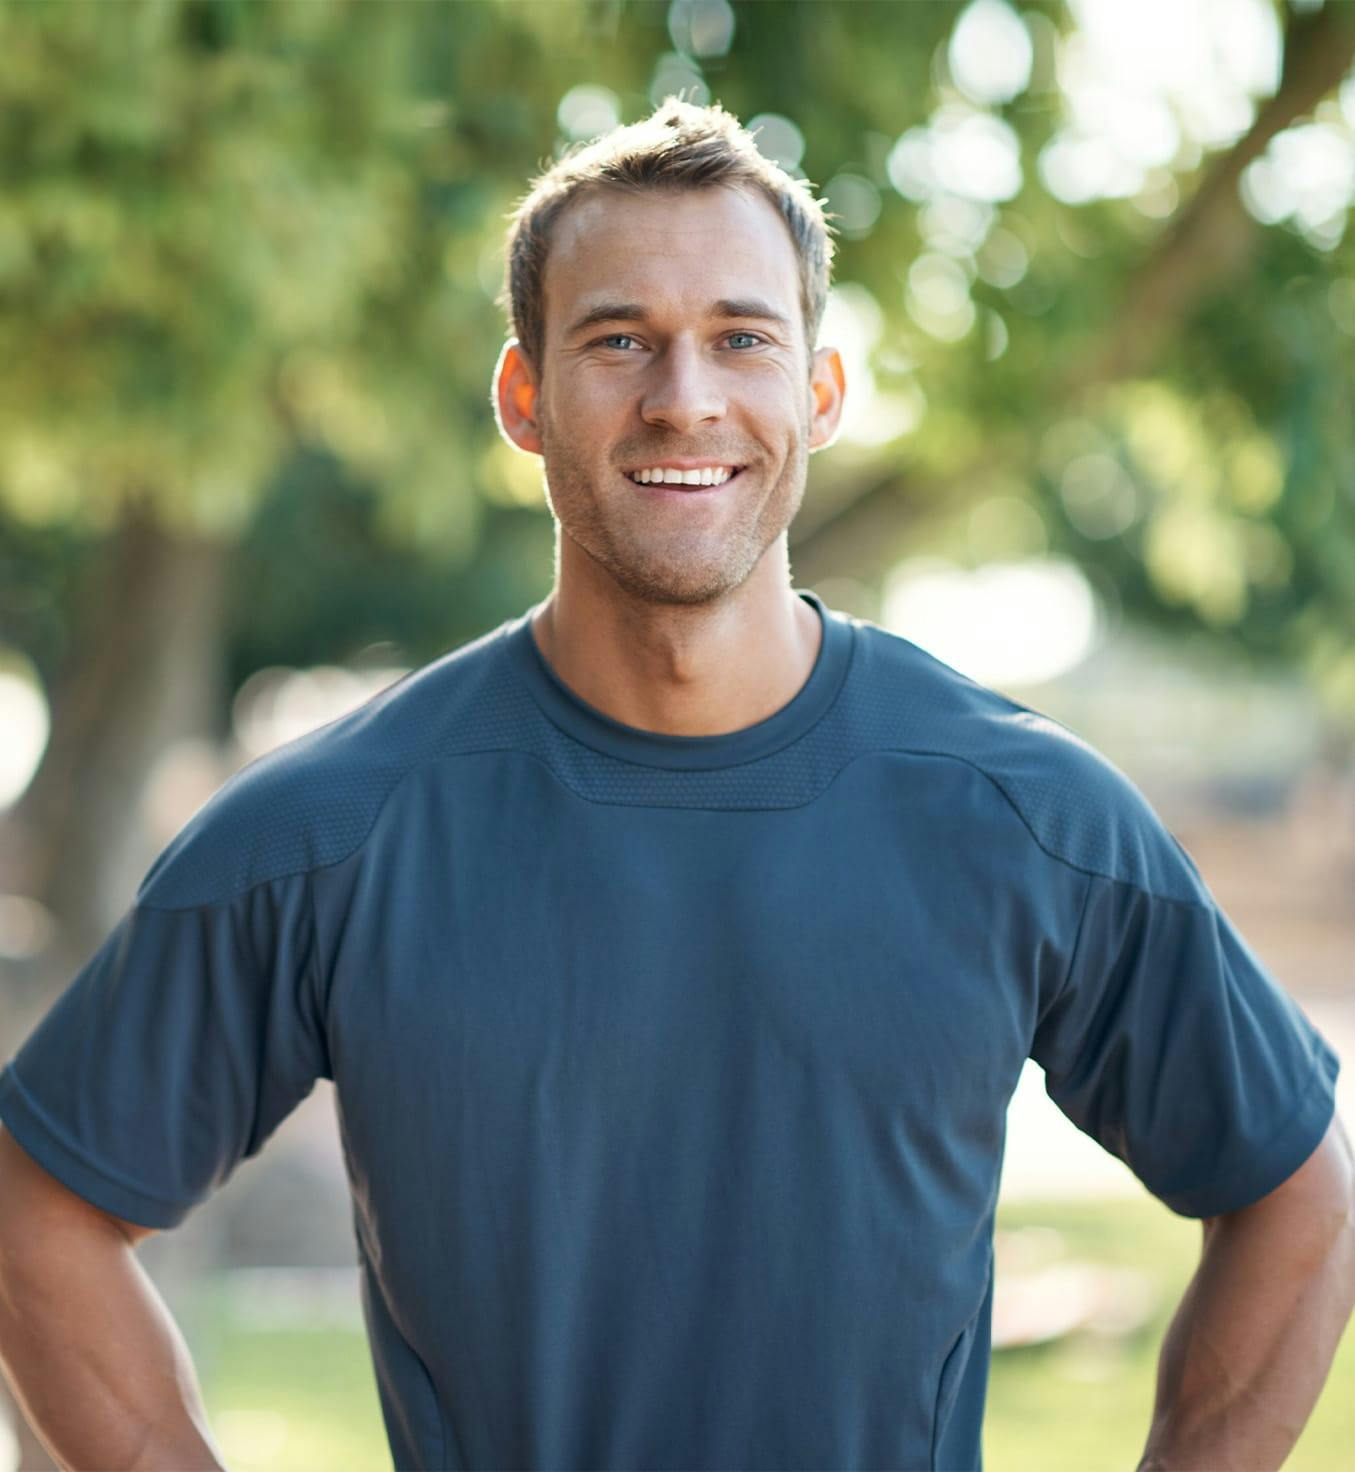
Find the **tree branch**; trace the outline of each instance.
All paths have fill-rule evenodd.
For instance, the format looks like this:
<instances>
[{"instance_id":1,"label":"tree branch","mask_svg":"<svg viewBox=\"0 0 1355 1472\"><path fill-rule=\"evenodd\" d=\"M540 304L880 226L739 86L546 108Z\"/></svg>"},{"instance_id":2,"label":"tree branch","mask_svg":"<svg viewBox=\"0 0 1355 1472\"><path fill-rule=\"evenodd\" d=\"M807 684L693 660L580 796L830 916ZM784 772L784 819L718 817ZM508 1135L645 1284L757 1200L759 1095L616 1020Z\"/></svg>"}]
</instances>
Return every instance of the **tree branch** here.
<instances>
[{"instance_id":1,"label":"tree branch","mask_svg":"<svg viewBox=\"0 0 1355 1472\"><path fill-rule=\"evenodd\" d=\"M1224 288L1243 266L1260 227L1245 211L1238 190L1240 175L1278 133L1309 111L1340 82L1355 55L1355 8L1329 3L1318 12L1295 16L1288 25L1281 79L1276 93L1262 106L1248 132L1213 162L1193 195L1130 279L1109 336L1077 359L1071 371L1062 376L1042 418L1053 419L1091 388L1143 371L1166 336L1204 300ZM797 578L801 583L845 569L858 572L892 558L902 529L916 515L919 499L930 504L983 477L996 463L990 447L952 476L917 483L895 467L879 475L829 515L790 536Z\"/></svg>"},{"instance_id":2,"label":"tree branch","mask_svg":"<svg viewBox=\"0 0 1355 1472\"><path fill-rule=\"evenodd\" d=\"M1245 168L1263 153L1270 141L1297 118L1310 112L1341 80L1355 55L1355 23L1349 10L1330 2L1320 11L1295 17L1288 29L1279 89L1260 109L1249 131L1210 167L1197 190L1128 283L1112 337L1069 374L1065 392L1077 393L1090 385L1133 375L1148 362L1165 337L1200 301L1217 293L1244 265L1258 228L1245 209L1238 189Z\"/></svg>"}]
</instances>

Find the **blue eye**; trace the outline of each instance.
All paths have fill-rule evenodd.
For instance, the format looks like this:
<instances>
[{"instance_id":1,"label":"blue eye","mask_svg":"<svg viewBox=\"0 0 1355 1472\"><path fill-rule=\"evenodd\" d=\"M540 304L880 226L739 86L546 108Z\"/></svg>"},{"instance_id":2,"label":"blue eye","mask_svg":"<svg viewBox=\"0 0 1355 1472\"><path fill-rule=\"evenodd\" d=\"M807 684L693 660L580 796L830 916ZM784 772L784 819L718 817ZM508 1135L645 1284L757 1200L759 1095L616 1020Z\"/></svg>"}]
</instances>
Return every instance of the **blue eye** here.
<instances>
[{"instance_id":1,"label":"blue eye","mask_svg":"<svg viewBox=\"0 0 1355 1472\"><path fill-rule=\"evenodd\" d=\"M597 340L598 345L606 346L614 344L620 341L636 341L632 334L611 334ZM727 335L731 338L741 337L749 339L754 346L761 345L766 341L757 334L746 331L736 331Z\"/></svg>"}]
</instances>

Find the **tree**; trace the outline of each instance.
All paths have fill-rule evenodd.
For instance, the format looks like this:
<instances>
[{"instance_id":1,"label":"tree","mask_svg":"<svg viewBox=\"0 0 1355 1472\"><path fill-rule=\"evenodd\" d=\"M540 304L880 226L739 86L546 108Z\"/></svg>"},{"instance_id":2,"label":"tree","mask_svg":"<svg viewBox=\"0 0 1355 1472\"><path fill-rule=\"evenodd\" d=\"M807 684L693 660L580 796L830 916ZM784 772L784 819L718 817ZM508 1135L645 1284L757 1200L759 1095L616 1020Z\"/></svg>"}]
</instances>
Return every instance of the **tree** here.
<instances>
[{"instance_id":1,"label":"tree","mask_svg":"<svg viewBox=\"0 0 1355 1472\"><path fill-rule=\"evenodd\" d=\"M0 348L25 370L0 380L0 510L25 546L44 528L63 530L84 569L38 653L55 707L51 749L10 830L26 835L24 887L52 904L78 947L100 932L126 894L130 860L111 835L126 834L151 761L175 736L220 728L234 681L258 657L345 658L365 628L314 577L372 578L413 653L429 654L518 605L548 529L533 469L497 442L486 398L503 322L494 305L504 214L552 149L643 113L667 90L714 96L747 121L772 118L840 224L838 282L879 328L869 363L882 390L915 409L910 430L817 457L791 546L801 581L846 573L865 583L996 493L1026 501L1046 541L1118 588L1129 613L1325 671L1335 704L1355 680L1346 637L1355 604L1343 337L1329 309L1350 255L1279 224L1261 226L1238 202L1237 179L1336 85L1352 54L1351 20L1339 6L1290 16L1282 83L1235 142L1212 155L1182 147L1154 171L1155 197L1058 197L1045 176L1070 105L1054 62L1076 31L1061 7L975 4L474 3L412 6L135 0L115 8L0 3L5 201L0 217ZM1029 43L1029 71L982 97L964 76L964 31L978 13ZM980 189L916 171L958 128L1004 153L1008 174ZM371 555L329 561L293 535L360 523ZM929 270L959 315L948 326L921 311ZM307 520L258 521L273 502L316 507ZM311 613L284 618L288 591Z\"/></svg>"}]
</instances>

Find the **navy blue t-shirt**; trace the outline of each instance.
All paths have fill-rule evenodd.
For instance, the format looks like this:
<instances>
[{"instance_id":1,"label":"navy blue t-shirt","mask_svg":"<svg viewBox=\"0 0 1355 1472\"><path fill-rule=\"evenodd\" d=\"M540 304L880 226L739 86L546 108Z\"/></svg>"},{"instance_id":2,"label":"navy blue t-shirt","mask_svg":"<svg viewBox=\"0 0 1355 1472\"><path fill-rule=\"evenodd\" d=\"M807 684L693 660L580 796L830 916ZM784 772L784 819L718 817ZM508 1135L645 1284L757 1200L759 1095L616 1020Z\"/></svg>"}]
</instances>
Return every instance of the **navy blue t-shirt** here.
<instances>
[{"instance_id":1,"label":"navy blue t-shirt","mask_svg":"<svg viewBox=\"0 0 1355 1472\"><path fill-rule=\"evenodd\" d=\"M1064 727L962 676L908 641L801 592L824 623L818 661L798 694L768 719L724 736L672 737L622 725L573 695L540 655L525 613L236 773L195 815L147 872L132 906L0 1076L0 1117L26 1150L76 1193L132 1222L171 1228L259 1148L320 1076L335 1082L366 1316L385 1421L398 1468L978 1468L990 1346L994 1219L1008 1104L1027 1057L1044 1067L1050 1097L1175 1212L1199 1219L1245 1206L1283 1182L1313 1152L1333 1115L1338 1056L1237 935L1180 845L1118 769Z\"/></svg>"}]
</instances>

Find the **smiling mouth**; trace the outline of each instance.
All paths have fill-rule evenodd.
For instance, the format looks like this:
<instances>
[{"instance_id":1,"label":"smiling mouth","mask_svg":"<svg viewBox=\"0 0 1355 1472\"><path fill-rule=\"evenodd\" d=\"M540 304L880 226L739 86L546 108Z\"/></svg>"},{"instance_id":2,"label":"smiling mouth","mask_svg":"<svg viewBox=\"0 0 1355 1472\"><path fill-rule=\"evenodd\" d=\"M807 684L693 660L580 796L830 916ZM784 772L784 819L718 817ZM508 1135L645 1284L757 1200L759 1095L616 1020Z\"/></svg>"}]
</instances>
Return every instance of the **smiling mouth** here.
<instances>
[{"instance_id":1,"label":"smiling mouth","mask_svg":"<svg viewBox=\"0 0 1355 1472\"><path fill-rule=\"evenodd\" d=\"M644 480L637 478L642 472L621 472L631 483L641 489L658 492L697 493L713 493L730 485L747 468L743 466L731 466L725 478L704 483L686 479L685 475L694 475L698 472L671 472L672 476L684 475L683 479Z\"/></svg>"}]
</instances>

